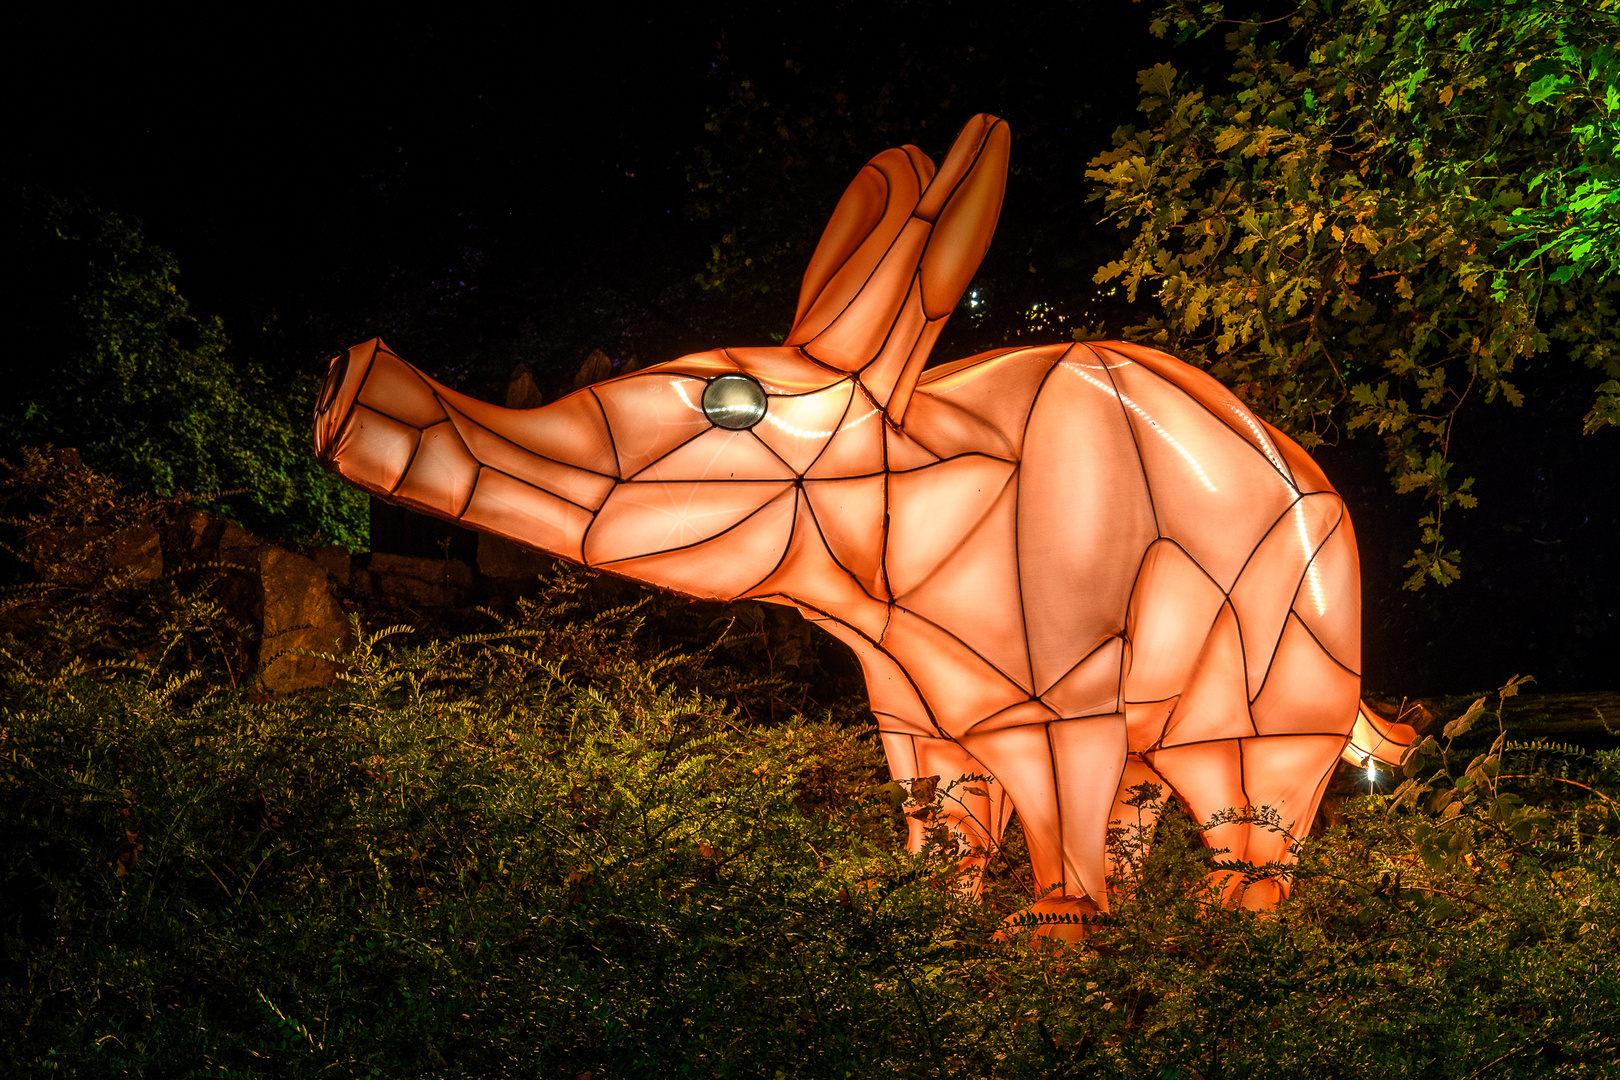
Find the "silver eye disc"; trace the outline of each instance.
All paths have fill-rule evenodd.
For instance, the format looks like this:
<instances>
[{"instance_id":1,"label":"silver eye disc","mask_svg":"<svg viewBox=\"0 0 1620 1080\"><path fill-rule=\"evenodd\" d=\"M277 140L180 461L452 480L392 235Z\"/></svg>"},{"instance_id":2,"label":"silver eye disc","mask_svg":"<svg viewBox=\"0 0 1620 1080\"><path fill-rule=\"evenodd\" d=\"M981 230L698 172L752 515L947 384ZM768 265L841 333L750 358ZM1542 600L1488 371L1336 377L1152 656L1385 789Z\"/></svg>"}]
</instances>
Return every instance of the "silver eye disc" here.
<instances>
[{"instance_id":1,"label":"silver eye disc","mask_svg":"<svg viewBox=\"0 0 1620 1080\"><path fill-rule=\"evenodd\" d=\"M735 374L719 376L708 383L702 398L703 410L712 423L720 427L733 430L747 429L758 423L766 415L767 397L759 383L745 375Z\"/></svg>"}]
</instances>

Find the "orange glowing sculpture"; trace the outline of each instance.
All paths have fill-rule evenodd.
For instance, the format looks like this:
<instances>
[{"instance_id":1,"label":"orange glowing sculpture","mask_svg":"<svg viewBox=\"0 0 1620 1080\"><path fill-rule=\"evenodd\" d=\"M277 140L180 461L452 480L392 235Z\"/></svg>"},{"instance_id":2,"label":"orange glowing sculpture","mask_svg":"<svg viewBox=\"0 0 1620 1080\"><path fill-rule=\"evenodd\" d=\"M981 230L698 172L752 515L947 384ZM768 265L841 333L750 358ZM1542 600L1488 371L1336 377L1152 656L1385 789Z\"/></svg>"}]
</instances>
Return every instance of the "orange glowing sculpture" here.
<instances>
[{"instance_id":1,"label":"orange glowing sculpture","mask_svg":"<svg viewBox=\"0 0 1620 1080\"><path fill-rule=\"evenodd\" d=\"M923 371L931 347L985 253L1000 211L1010 144L1006 123L983 114L969 122L939 169L913 145L881 152L861 170L838 204L810 264L785 345L704 352L600 383L539 409L507 411L437 385L373 340L333 360L316 409L315 451L346 478L374 494L600 569L698 598L750 598L793 606L857 653L894 777L995 776L948 808L951 824L974 847L996 842L1012 805L1022 821L1044 913L1107 908L1107 827L1138 812L1124 803L1132 786L1157 782L1201 820L1224 808L1273 806L1297 836L1307 828L1337 759L1396 761L1412 733L1359 709L1360 632L1357 548L1342 502L1309 456L1206 375L1154 350L1117 342L1002 349ZM1289 861L1287 837L1241 822L1216 828L1211 841L1252 862ZM1229 885L1229 900L1264 907L1286 893L1285 880Z\"/></svg>"}]
</instances>

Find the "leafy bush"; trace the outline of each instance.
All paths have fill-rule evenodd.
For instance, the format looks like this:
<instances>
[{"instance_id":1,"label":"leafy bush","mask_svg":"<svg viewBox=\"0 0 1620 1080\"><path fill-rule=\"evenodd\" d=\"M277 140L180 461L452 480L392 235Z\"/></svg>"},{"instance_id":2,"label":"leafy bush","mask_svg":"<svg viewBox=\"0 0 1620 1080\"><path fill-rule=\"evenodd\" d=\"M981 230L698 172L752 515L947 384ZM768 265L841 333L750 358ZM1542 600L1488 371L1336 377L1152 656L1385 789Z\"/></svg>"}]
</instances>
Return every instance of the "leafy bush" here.
<instances>
[{"instance_id":1,"label":"leafy bush","mask_svg":"<svg viewBox=\"0 0 1620 1080\"><path fill-rule=\"evenodd\" d=\"M872 738L831 719L749 724L721 696L746 674L726 669L718 653L682 653L646 644L642 610L581 606L581 579L563 574L487 634L357 627L357 641L330 690L256 701L170 641L162 582L129 583L153 608L109 604L96 587L56 593L49 618L92 625L104 610L133 621L109 639L98 665L64 665L62 637L12 629L0 657L0 1048L11 1075L298 1076L1615 1076L1620 987L1619 754L1517 743L1480 701L1417 758L1411 780L1394 798L1376 795L1349 802L1343 824L1303 846L1292 898L1263 915L1220 907L1211 875L1267 871L1224 860L1202 842L1205 826L1167 806L1111 838L1121 867L1112 912L1093 921L1087 941L1060 950L1001 920L1030 900L1015 843L993 859L985 906L963 900L946 844L916 857L899 850L899 823ZM950 796L951 780L936 785L924 816Z\"/></svg>"}]
</instances>

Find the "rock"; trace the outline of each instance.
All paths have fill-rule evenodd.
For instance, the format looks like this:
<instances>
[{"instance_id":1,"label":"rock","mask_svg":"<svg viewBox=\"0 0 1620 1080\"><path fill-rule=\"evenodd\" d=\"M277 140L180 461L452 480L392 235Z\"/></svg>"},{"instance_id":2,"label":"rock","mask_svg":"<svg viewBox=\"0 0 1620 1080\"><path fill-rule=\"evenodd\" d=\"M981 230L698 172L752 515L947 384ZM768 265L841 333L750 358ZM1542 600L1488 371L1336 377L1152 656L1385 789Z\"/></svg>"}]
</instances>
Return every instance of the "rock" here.
<instances>
[{"instance_id":1,"label":"rock","mask_svg":"<svg viewBox=\"0 0 1620 1080\"><path fill-rule=\"evenodd\" d=\"M480 534L478 539L477 562L478 572L487 577L504 580L533 579L548 569L552 564L552 558L508 539L490 534Z\"/></svg>"},{"instance_id":2,"label":"rock","mask_svg":"<svg viewBox=\"0 0 1620 1080\"><path fill-rule=\"evenodd\" d=\"M384 553L372 553L369 566L372 587L377 593L407 599L425 607L458 607L464 600L473 583L472 571L465 563L455 559L422 558Z\"/></svg>"},{"instance_id":3,"label":"rock","mask_svg":"<svg viewBox=\"0 0 1620 1080\"><path fill-rule=\"evenodd\" d=\"M313 560L270 545L259 553L260 578L263 596L263 631L259 653L260 681L272 693L285 693L310 687L328 685L334 680L336 668L332 661L296 654L292 650L341 651L348 645L349 623L340 605L330 590L328 573Z\"/></svg>"},{"instance_id":4,"label":"rock","mask_svg":"<svg viewBox=\"0 0 1620 1080\"><path fill-rule=\"evenodd\" d=\"M339 584L346 585L350 582L352 559L349 551L341 545L332 545L315 550L312 554L313 561L318 565Z\"/></svg>"}]
</instances>

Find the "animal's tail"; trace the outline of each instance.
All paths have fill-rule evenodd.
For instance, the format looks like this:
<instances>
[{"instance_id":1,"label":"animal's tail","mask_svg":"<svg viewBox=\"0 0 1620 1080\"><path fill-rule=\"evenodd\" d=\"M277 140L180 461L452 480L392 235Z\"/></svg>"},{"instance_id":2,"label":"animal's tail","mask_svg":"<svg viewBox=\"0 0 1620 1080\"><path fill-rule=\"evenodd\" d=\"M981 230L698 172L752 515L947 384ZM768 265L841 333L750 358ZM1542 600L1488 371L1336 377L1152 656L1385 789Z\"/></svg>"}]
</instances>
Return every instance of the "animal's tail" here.
<instances>
[{"instance_id":1,"label":"animal's tail","mask_svg":"<svg viewBox=\"0 0 1620 1080\"><path fill-rule=\"evenodd\" d=\"M1393 767L1400 765L1416 741L1416 730L1411 726L1403 723L1385 720L1370 709L1365 702L1361 702L1349 743L1341 754L1343 760L1357 766L1366 766L1371 758Z\"/></svg>"}]
</instances>

